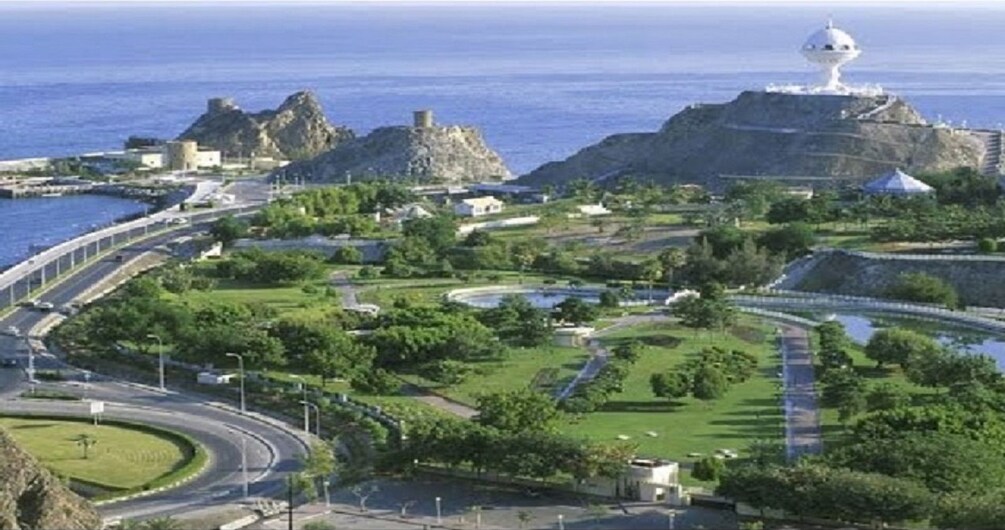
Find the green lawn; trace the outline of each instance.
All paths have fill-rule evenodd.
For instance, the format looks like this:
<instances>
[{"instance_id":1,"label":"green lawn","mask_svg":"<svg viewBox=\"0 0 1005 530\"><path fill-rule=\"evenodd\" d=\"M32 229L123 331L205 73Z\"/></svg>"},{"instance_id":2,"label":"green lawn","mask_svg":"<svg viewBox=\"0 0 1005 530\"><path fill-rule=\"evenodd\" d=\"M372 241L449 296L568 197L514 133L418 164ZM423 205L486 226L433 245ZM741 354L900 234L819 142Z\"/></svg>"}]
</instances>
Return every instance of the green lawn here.
<instances>
[{"instance_id":1,"label":"green lawn","mask_svg":"<svg viewBox=\"0 0 1005 530\"><path fill-rule=\"evenodd\" d=\"M645 344L642 355L625 382L623 392L615 396L602 410L573 418L564 431L606 441L614 441L622 434L639 445L639 454L689 462L694 460L689 453L714 454L716 449L732 449L742 453L755 440L780 441L783 437L783 416L776 394L778 387L779 358L768 326L745 317L732 333L695 336L694 332L672 323L648 324L620 330L603 339L604 344L612 345L625 340L638 340ZM760 361L758 373L748 381L732 386L724 398L707 403L687 397L672 405L666 400L653 396L648 380L652 373L668 370L690 358L703 348L710 346L744 350L758 355ZM686 472L685 479L694 483ZM646 435L650 431L657 436Z\"/></svg>"},{"instance_id":2,"label":"green lawn","mask_svg":"<svg viewBox=\"0 0 1005 530\"><path fill-rule=\"evenodd\" d=\"M562 347L547 345L533 348L510 348L501 352L497 358L471 363L474 371L460 384L449 386L429 385L438 392L456 400L474 406L479 394L513 390L531 387L550 394L557 388L562 387L572 380L588 359L588 352L583 348ZM416 382L429 383L415 378Z\"/></svg>"},{"instance_id":3,"label":"green lawn","mask_svg":"<svg viewBox=\"0 0 1005 530\"><path fill-rule=\"evenodd\" d=\"M140 487L179 468L190 459L191 448L186 448L177 440L143 431L114 425L93 425L87 420L80 421L26 418L0 417L0 426L8 431L17 442L49 468L62 475L102 485L114 490ZM90 448L88 458L83 459L83 450L73 439L81 434L88 434L98 441Z\"/></svg>"}]
</instances>

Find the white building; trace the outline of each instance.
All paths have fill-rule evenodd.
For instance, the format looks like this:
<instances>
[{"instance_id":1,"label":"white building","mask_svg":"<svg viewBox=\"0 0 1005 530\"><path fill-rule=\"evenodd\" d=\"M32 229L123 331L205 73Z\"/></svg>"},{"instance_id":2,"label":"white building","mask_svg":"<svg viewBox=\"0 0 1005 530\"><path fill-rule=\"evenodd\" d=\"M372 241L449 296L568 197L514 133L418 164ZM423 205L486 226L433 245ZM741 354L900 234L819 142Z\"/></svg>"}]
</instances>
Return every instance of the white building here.
<instances>
[{"instance_id":1,"label":"white building","mask_svg":"<svg viewBox=\"0 0 1005 530\"><path fill-rule=\"evenodd\" d=\"M585 493L609 497L622 498L646 502L665 502L672 505L684 505L682 488L679 481L679 464L668 460L636 458L631 460L624 474L619 479L611 479L600 477L591 478L578 485L578 490Z\"/></svg>"},{"instance_id":2,"label":"white building","mask_svg":"<svg viewBox=\"0 0 1005 530\"><path fill-rule=\"evenodd\" d=\"M162 168L164 164L164 153L162 149L158 148L144 148L142 149L132 149L117 153L106 153L107 158L118 160L123 160L135 163L141 167L156 169Z\"/></svg>"},{"instance_id":3,"label":"white building","mask_svg":"<svg viewBox=\"0 0 1005 530\"><path fill-rule=\"evenodd\" d=\"M502 212L504 204L503 202L493 197L480 197L478 198L465 199L454 205L454 213L460 216L473 217L494 214Z\"/></svg>"},{"instance_id":4,"label":"white building","mask_svg":"<svg viewBox=\"0 0 1005 530\"><path fill-rule=\"evenodd\" d=\"M197 168L207 168L222 167L222 156L220 151L216 150L208 150L200 149L197 153Z\"/></svg>"}]
</instances>

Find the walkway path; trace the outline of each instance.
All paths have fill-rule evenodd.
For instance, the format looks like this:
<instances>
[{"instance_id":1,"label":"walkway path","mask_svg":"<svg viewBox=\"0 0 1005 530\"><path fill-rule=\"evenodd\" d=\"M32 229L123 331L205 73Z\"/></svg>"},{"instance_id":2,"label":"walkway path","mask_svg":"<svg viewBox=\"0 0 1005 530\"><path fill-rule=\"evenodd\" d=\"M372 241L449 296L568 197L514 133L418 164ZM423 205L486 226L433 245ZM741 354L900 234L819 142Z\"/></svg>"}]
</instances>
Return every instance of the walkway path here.
<instances>
[{"instance_id":1,"label":"walkway path","mask_svg":"<svg viewBox=\"0 0 1005 530\"><path fill-rule=\"evenodd\" d=\"M355 287L352 283L346 271L336 271L331 277L331 282L339 292L343 308L350 309L359 307L359 304Z\"/></svg>"},{"instance_id":2,"label":"walkway path","mask_svg":"<svg viewBox=\"0 0 1005 530\"><path fill-rule=\"evenodd\" d=\"M822 449L819 409L815 390L813 360L810 352L808 330L788 324L781 324L780 347L783 361L784 404L787 459L792 460L807 454L819 454Z\"/></svg>"},{"instance_id":3,"label":"walkway path","mask_svg":"<svg viewBox=\"0 0 1005 530\"><path fill-rule=\"evenodd\" d=\"M596 338L607 335L619 329L645 323L658 322L665 322L669 320L668 316L660 312L652 312L652 313L629 315L613 319L613 323L609 326L595 332L589 340L586 347L591 357L570 383L556 392L555 397L558 401L566 400L575 390L577 386L593 379L608 362L610 353L606 348L602 347Z\"/></svg>"}]
</instances>

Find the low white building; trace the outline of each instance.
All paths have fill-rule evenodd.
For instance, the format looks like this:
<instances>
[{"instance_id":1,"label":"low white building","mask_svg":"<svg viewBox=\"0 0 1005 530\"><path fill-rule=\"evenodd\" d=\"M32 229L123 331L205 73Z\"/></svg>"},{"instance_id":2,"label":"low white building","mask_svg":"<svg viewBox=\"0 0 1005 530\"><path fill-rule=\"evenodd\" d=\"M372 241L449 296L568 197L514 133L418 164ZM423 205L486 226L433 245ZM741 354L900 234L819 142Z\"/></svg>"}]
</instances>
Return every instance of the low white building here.
<instances>
[{"instance_id":1,"label":"low white building","mask_svg":"<svg viewBox=\"0 0 1005 530\"><path fill-rule=\"evenodd\" d=\"M222 156L220 151L216 150L206 150L200 149L197 153L197 168L207 168L222 167Z\"/></svg>"},{"instance_id":2,"label":"low white building","mask_svg":"<svg viewBox=\"0 0 1005 530\"><path fill-rule=\"evenodd\" d=\"M604 215L610 215L612 212L601 204L592 204L590 205L578 205L577 209L580 214L588 217Z\"/></svg>"},{"instance_id":3,"label":"low white building","mask_svg":"<svg viewBox=\"0 0 1005 530\"><path fill-rule=\"evenodd\" d=\"M663 502L673 505L681 505L685 503L683 490L679 481L679 464L668 460L637 458L631 460L624 474L617 479L598 477L591 478L578 485L578 490L585 493L609 497L621 498L645 502Z\"/></svg>"},{"instance_id":4,"label":"low white building","mask_svg":"<svg viewBox=\"0 0 1005 530\"><path fill-rule=\"evenodd\" d=\"M210 372L200 372L197 376L197 384L216 385L227 385L235 376L235 374L222 374Z\"/></svg>"},{"instance_id":5,"label":"low white building","mask_svg":"<svg viewBox=\"0 0 1005 530\"><path fill-rule=\"evenodd\" d=\"M465 199L454 205L454 213L459 216L474 217L499 213L503 210L504 203L493 197L479 197L477 198Z\"/></svg>"},{"instance_id":6,"label":"low white building","mask_svg":"<svg viewBox=\"0 0 1005 530\"><path fill-rule=\"evenodd\" d=\"M132 149L117 153L107 153L105 157L117 160L123 160L135 163L142 167L154 169L161 169L164 165L164 151L160 148L144 148L140 149Z\"/></svg>"}]
</instances>

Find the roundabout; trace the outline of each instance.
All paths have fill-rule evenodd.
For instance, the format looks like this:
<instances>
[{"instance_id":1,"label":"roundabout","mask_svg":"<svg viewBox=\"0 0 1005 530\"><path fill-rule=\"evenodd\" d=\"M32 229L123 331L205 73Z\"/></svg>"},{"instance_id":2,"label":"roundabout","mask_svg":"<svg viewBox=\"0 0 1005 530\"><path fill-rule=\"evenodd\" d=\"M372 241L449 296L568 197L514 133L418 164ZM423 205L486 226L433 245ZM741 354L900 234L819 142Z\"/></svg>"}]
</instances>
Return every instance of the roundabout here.
<instances>
[{"instance_id":1,"label":"roundabout","mask_svg":"<svg viewBox=\"0 0 1005 530\"><path fill-rule=\"evenodd\" d=\"M95 426L89 417L25 415L21 416L0 416L0 427L9 432L18 443L55 473L68 479L71 489L93 500L111 499L160 487L183 481L202 471L209 460L203 447L191 438L176 431L116 420L106 420Z\"/></svg>"}]
</instances>

